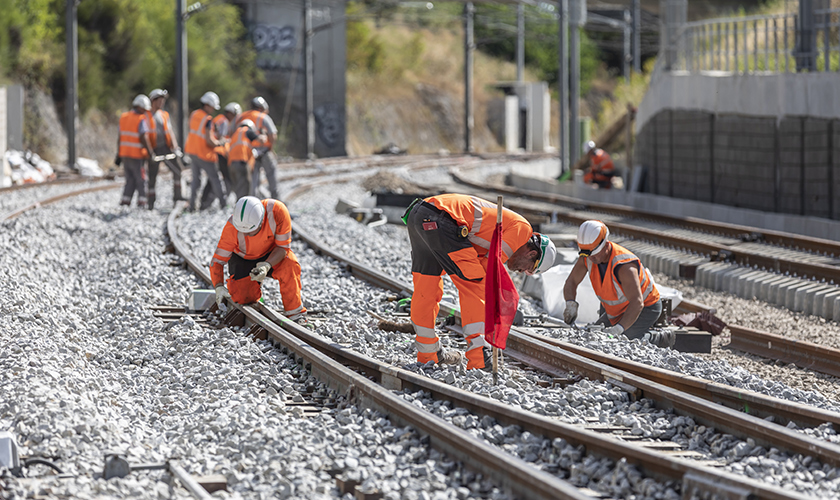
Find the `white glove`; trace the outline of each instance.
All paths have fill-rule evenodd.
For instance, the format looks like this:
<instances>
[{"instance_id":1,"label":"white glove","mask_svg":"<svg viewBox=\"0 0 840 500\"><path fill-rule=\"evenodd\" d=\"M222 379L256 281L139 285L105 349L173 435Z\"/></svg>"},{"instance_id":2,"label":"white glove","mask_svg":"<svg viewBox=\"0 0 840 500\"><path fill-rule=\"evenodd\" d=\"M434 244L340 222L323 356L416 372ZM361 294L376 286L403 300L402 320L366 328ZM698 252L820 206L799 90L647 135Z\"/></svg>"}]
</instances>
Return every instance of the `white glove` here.
<instances>
[{"instance_id":1,"label":"white glove","mask_svg":"<svg viewBox=\"0 0 840 500\"><path fill-rule=\"evenodd\" d=\"M217 306L221 306L225 298L231 298L231 295L223 284L221 284L215 287L216 300Z\"/></svg>"},{"instance_id":2,"label":"white glove","mask_svg":"<svg viewBox=\"0 0 840 500\"><path fill-rule=\"evenodd\" d=\"M572 300L566 300L565 307L563 315L564 322L568 324L568 325L572 325L577 318L579 305L576 301Z\"/></svg>"},{"instance_id":3,"label":"white glove","mask_svg":"<svg viewBox=\"0 0 840 500\"><path fill-rule=\"evenodd\" d=\"M625 329L620 324L616 324L616 325L606 328L602 331L606 334L616 336L624 333Z\"/></svg>"},{"instance_id":4,"label":"white glove","mask_svg":"<svg viewBox=\"0 0 840 500\"><path fill-rule=\"evenodd\" d=\"M258 263L255 268L250 271L250 277L252 281L262 282L266 278L268 274L271 269L271 265L267 262L263 261Z\"/></svg>"}]
</instances>

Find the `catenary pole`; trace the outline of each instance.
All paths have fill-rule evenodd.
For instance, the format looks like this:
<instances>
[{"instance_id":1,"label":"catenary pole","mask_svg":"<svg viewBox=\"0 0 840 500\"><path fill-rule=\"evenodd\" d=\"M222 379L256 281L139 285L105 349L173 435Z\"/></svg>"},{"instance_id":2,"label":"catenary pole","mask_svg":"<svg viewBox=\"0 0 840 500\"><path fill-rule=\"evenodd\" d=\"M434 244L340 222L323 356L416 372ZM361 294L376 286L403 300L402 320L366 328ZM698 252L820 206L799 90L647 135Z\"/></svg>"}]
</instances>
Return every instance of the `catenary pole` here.
<instances>
[{"instance_id":1,"label":"catenary pole","mask_svg":"<svg viewBox=\"0 0 840 500\"><path fill-rule=\"evenodd\" d=\"M186 0L176 0L176 83L176 94L178 102L175 127L179 142L182 148L186 144L187 132L185 127L188 115L188 71L187 48L187 33L185 24L186 20Z\"/></svg>"},{"instance_id":2,"label":"catenary pole","mask_svg":"<svg viewBox=\"0 0 840 500\"><path fill-rule=\"evenodd\" d=\"M475 47L473 34L474 6L472 2L466 2L464 8L464 38L465 44L464 75L465 93L464 100L465 126L464 130L465 138L465 152L470 153L474 151L472 142L473 124L473 94L472 90L473 70L473 52Z\"/></svg>"},{"instance_id":3,"label":"catenary pole","mask_svg":"<svg viewBox=\"0 0 840 500\"><path fill-rule=\"evenodd\" d=\"M77 8L78 0L67 0L66 5L66 94L65 108L66 130L68 141L68 166L71 170L76 168L76 126L78 110L78 63Z\"/></svg>"}]
</instances>

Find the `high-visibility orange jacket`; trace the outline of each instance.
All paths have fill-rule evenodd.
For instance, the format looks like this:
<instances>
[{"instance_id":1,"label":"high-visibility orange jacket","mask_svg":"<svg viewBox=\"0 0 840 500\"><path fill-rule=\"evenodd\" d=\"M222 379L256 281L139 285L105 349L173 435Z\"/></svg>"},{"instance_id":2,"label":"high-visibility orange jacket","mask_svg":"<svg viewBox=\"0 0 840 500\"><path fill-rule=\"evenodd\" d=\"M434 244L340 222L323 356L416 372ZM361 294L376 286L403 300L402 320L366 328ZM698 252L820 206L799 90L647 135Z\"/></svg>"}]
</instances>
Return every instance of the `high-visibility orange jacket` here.
<instances>
[{"instance_id":1,"label":"high-visibility orange jacket","mask_svg":"<svg viewBox=\"0 0 840 500\"><path fill-rule=\"evenodd\" d=\"M143 159L148 158L148 151L142 141L140 130L141 123L146 119L146 115L142 113L137 113L132 110L122 113L119 124L120 135L119 150L119 156L122 158Z\"/></svg>"},{"instance_id":2,"label":"high-visibility orange jacket","mask_svg":"<svg viewBox=\"0 0 840 500\"><path fill-rule=\"evenodd\" d=\"M469 232L467 237L476 250L484 268L486 269L486 261L497 218L497 204L472 196L460 194L445 194L425 199L425 201L450 214L455 221L461 226L466 226ZM527 242L533 233L532 227L524 217L504 208L503 213L502 252L502 263L506 262L515 251Z\"/></svg>"},{"instance_id":3,"label":"high-visibility orange jacket","mask_svg":"<svg viewBox=\"0 0 840 500\"><path fill-rule=\"evenodd\" d=\"M188 154L194 155L205 161L212 162L216 160L216 154L213 147L208 145L205 138L205 133L209 124L213 117L207 113L202 109L197 109L190 115L190 128L188 137L184 151Z\"/></svg>"},{"instance_id":4,"label":"high-visibility orange jacket","mask_svg":"<svg viewBox=\"0 0 840 500\"><path fill-rule=\"evenodd\" d=\"M230 122L224 114L225 113L221 113L212 119L211 126L218 140L219 138L226 137L230 137L230 133L223 134L222 131L229 131ZM225 145L214 148L214 150L218 155L227 156L229 147L226 143Z\"/></svg>"},{"instance_id":5,"label":"high-visibility orange jacket","mask_svg":"<svg viewBox=\"0 0 840 500\"><path fill-rule=\"evenodd\" d=\"M264 129L263 121L267 114L267 113L257 110L247 110L239 115L236 122L238 126L243 120L248 119L252 120L254 123L258 134L266 133L268 131ZM271 147L272 145L270 139L266 142L258 141L252 141L252 147L256 148L261 147Z\"/></svg>"},{"instance_id":6,"label":"high-visibility orange jacket","mask_svg":"<svg viewBox=\"0 0 840 500\"><path fill-rule=\"evenodd\" d=\"M171 150L173 146L172 131L170 128L170 118L168 112L161 109L155 113L161 113L165 141L167 147ZM153 149L158 147L157 124L154 118L154 114L149 110L146 115L150 130L149 135L150 143Z\"/></svg>"},{"instance_id":7,"label":"high-visibility orange jacket","mask_svg":"<svg viewBox=\"0 0 840 500\"><path fill-rule=\"evenodd\" d=\"M629 303L622 286L617 279L615 271L618 266L634 262L638 265L639 280L641 288L644 307L653 305L659 300L660 295L648 271L637 257L625 248L612 242L608 242L611 247L609 259L603 277L598 266L593 264L590 258L585 258L592 286L610 320L611 324L616 324L625 312Z\"/></svg>"},{"instance_id":8,"label":"high-visibility orange jacket","mask_svg":"<svg viewBox=\"0 0 840 500\"><path fill-rule=\"evenodd\" d=\"M615 173L614 165L610 155L601 149L596 149L590 157L590 169L584 176L585 183L594 183L604 187L611 187L611 179Z\"/></svg>"},{"instance_id":9,"label":"high-visibility orange jacket","mask_svg":"<svg viewBox=\"0 0 840 500\"><path fill-rule=\"evenodd\" d=\"M265 210L265 215L261 227L255 235L249 236L240 232L234 227L230 218L225 225L210 265L210 272L214 287L224 282L224 266L234 253L247 260L252 260L265 255L278 246L289 250L291 241L291 219L287 207L281 201L270 199L262 200Z\"/></svg>"},{"instance_id":10,"label":"high-visibility orange jacket","mask_svg":"<svg viewBox=\"0 0 840 500\"><path fill-rule=\"evenodd\" d=\"M253 148L251 139L248 136L249 128L244 126L236 129L231 139L230 145L229 160L230 162L239 161L246 163L253 159Z\"/></svg>"}]
</instances>

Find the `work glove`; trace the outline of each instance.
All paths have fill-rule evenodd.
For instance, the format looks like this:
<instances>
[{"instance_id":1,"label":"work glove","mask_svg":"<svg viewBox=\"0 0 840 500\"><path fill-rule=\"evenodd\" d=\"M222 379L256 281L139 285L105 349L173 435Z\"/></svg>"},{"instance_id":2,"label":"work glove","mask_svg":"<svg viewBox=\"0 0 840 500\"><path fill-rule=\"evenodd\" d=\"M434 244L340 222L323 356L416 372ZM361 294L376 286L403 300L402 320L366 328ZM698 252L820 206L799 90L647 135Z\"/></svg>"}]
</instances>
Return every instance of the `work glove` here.
<instances>
[{"instance_id":1,"label":"work glove","mask_svg":"<svg viewBox=\"0 0 840 500\"><path fill-rule=\"evenodd\" d=\"M604 333L613 336L617 336L623 334L625 330L620 324L616 324L616 325L603 329Z\"/></svg>"},{"instance_id":2,"label":"work glove","mask_svg":"<svg viewBox=\"0 0 840 500\"><path fill-rule=\"evenodd\" d=\"M116 166L120 166L121 164L121 158L118 154L115 158L114 163Z\"/></svg>"},{"instance_id":3,"label":"work glove","mask_svg":"<svg viewBox=\"0 0 840 500\"><path fill-rule=\"evenodd\" d=\"M187 166L191 165L192 161L190 155L185 154L181 159L182 163Z\"/></svg>"},{"instance_id":4,"label":"work glove","mask_svg":"<svg viewBox=\"0 0 840 500\"><path fill-rule=\"evenodd\" d=\"M250 271L250 277L252 281L262 282L266 278L268 274L271 269L271 265L267 262L263 261L258 263L255 268Z\"/></svg>"},{"instance_id":5,"label":"work glove","mask_svg":"<svg viewBox=\"0 0 840 500\"><path fill-rule=\"evenodd\" d=\"M185 156L180 148L176 148L174 152L174 153L176 156L176 158L181 158L182 160L184 156Z\"/></svg>"},{"instance_id":6,"label":"work glove","mask_svg":"<svg viewBox=\"0 0 840 500\"><path fill-rule=\"evenodd\" d=\"M572 325L577 318L579 305L576 301L572 300L566 300L565 307L563 315L564 322L568 324L568 325Z\"/></svg>"},{"instance_id":7,"label":"work glove","mask_svg":"<svg viewBox=\"0 0 840 500\"><path fill-rule=\"evenodd\" d=\"M225 298L231 298L231 295L223 284L221 284L215 287L216 300L217 306L221 306Z\"/></svg>"},{"instance_id":8,"label":"work glove","mask_svg":"<svg viewBox=\"0 0 840 500\"><path fill-rule=\"evenodd\" d=\"M254 148L252 148L252 155L254 159L258 159L260 155L260 151L258 149Z\"/></svg>"}]
</instances>

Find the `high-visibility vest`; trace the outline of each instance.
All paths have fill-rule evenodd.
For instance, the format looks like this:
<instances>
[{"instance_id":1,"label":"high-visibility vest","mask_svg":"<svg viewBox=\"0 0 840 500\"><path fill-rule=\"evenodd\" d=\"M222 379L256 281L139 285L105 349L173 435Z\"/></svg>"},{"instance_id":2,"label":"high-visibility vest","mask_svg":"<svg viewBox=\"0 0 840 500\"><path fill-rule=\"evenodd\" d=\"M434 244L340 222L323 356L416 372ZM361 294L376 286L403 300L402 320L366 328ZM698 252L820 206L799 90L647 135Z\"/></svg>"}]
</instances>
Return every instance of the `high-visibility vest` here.
<instances>
[{"instance_id":1,"label":"high-visibility vest","mask_svg":"<svg viewBox=\"0 0 840 500\"><path fill-rule=\"evenodd\" d=\"M473 196L458 194L445 194L428 198L425 201L450 214L459 226L463 226L467 228L469 240L477 252L480 258L486 258L495 227L497 216L497 204ZM533 229L524 217L508 209L503 209L502 234L502 263L506 262L514 252L528 241L533 233Z\"/></svg>"},{"instance_id":2,"label":"high-visibility vest","mask_svg":"<svg viewBox=\"0 0 840 500\"><path fill-rule=\"evenodd\" d=\"M248 127L238 127L231 138L230 146L230 150L228 158L231 163L235 161L248 162L253 158L252 147L252 141L247 137Z\"/></svg>"},{"instance_id":3,"label":"high-visibility vest","mask_svg":"<svg viewBox=\"0 0 840 500\"><path fill-rule=\"evenodd\" d=\"M170 127L170 116L168 112L162 109L161 109L156 112L161 114L161 116L166 145L170 150L173 148L173 133ZM154 148L158 147L157 138L157 124L152 117L150 120L150 127L153 132L151 136L152 146Z\"/></svg>"},{"instance_id":4,"label":"high-visibility vest","mask_svg":"<svg viewBox=\"0 0 840 500\"><path fill-rule=\"evenodd\" d=\"M282 202L272 199L267 199L261 201L265 209L265 215L262 225L257 234L250 236L238 231L233 225L230 217L226 223L210 265L211 280L215 286L224 282L224 266L234 253L247 260L253 260L265 255L278 246L290 250L292 224L288 209Z\"/></svg>"},{"instance_id":5,"label":"high-visibility vest","mask_svg":"<svg viewBox=\"0 0 840 500\"><path fill-rule=\"evenodd\" d=\"M221 130L223 125L231 125L224 113L221 113L214 118L213 118L211 126L215 134L217 139L224 137L230 137L229 128L227 132L229 133L223 134L217 132ZM225 145L214 148L214 150L218 155L227 156L228 154L228 147Z\"/></svg>"},{"instance_id":6,"label":"high-visibility vest","mask_svg":"<svg viewBox=\"0 0 840 500\"><path fill-rule=\"evenodd\" d=\"M263 130L264 119L267 115L266 113L258 110L248 110L239 115L236 121L237 126L245 119L249 119L253 121L255 125L256 134L264 134L268 135L268 130ZM266 142L256 140L252 142L252 147L256 148L263 147L271 147L271 141L267 140Z\"/></svg>"},{"instance_id":7,"label":"high-visibility vest","mask_svg":"<svg viewBox=\"0 0 840 500\"><path fill-rule=\"evenodd\" d=\"M212 116L207 113L202 109L197 109L190 115L190 128L188 138L184 150L188 154L194 155L205 161L212 162L216 160L216 154L213 147L209 146L205 139L205 132L207 124L212 120Z\"/></svg>"},{"instance_id":8,"label":"high-visibility vest","mask_svg":"<svg viewBox=\"0 0 840 500\"><path fill-rule=\"evenodd\" d=\"M120 118L119 127L120 132L119 155L122 158L143 159L148 158L148 153L147 149L143 143L139 132L140 124L147 116L143 113L137 113L132 110L123 113Z\"/></svg>"},{"instance_id":9,"label":"high-visibility vest","mask_svg":"<svg viewBox=\"0 0 840 500\"><path fill-rule=\"evenodd\" d=\"M611 324L616 324L627 308L629 301L623 291L622 285L618 282L614 271L617 266L634 262L638 265L638 271L644 306L650 306L656 303L660 297L659 293L648 271L637 257L628 250L610 241L611 249L603 279L598 266L593 264L590 258L584 257L594 291L602 304Z\"/></svg>"}]
</instances>

